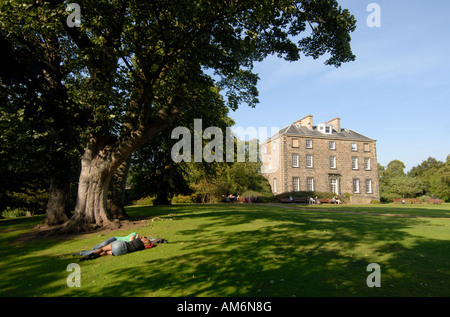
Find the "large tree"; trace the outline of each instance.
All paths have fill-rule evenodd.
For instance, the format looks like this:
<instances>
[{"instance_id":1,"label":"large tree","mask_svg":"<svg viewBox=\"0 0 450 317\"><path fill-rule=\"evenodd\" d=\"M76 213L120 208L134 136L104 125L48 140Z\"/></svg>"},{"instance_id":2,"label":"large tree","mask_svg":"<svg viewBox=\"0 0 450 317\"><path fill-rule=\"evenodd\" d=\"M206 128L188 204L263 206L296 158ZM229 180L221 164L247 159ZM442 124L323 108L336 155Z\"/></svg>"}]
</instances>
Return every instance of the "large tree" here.
<instances>
[{"instance_id":1,"label":"large tree","mask_svg":"<svg viewBox=\"0 0 450 317\"><path fill-rule=\"evenodd\" d=\"M191 194L190 182L197 182L188 177L193 171L214 172L216 165L204 162L194 162L195 154L191 152L188 162L172 160L172 148L178 141L176 133L170 133L163 131L153 137L143 146L133 153L131 179L133 186L132 195L136 198L147 196L155 196L154 204L170 204L171 198L176 194ZM201 118L202 131L208 127L218 127L222 133L222 140L226 137L226 128L235 124L228 116L228 108L224 106L223 100L217 88L209 91L202 91L198 96L203 107L188 107L189 111L184 111L178 115L169 128L170 131L175 131L179 127L186 128L190 131L195 131L195 119ZM202 140L201 150L207 150L207 144L212 141L203 135L198 135ZM195 132L190 134L190 142L194 142Z\"/></svg>"},{"instance_id":2,"label":"large tree","mask_svg":"<svg viewBox=\"0 0 450 317\"><path fill-rule=\"evenodd\" d=\"M0 81L0 105L4 142L8 133L10 142L15 141L3 158L12 166L20 165L19 170L28 170L28 177L32 178L36 171L41 171L40 178L41 183L48 182L49 190L46 216L44 223L48 225L62 224L70 218L69 194L74 162L79 144L78 131L81 121L79 109L74 108L68 93L69 89L64 83L67 73L73 69L73 65L67 60L75 57L71 48L59 35L62 29L56 21L44 23L48 10L38 4L32 5L23 1L9 1L1 3L0 12L0 19L2 27L0 31L1 54ZM25 184L32 180L24 180ZM3 150L7 147L4 143Z\"/></svg>"},{"instance_id":3,"label":"large tree","mask_svg":"<svg viewBox=\"0 0 450 317\"><path fill-rule=\"evenodd\" d=\"M72 100L76 106L69 103L57 109L80 110L74 117L83 115L85 126L84 133L79 139L84 149L82 156L77 198L74 214L64 227L68 231L86 230L115 225L108 210L107 200L111 182L118 168L128 161L132 153L171 124L179 113L204 106L199 95L217 86L223 89L228 107L235 110L242 102L254 106L257 102L257 75L252 71L253 63L273 54L290 61L298 60L302 54L316 58L327 53L326 64L338 66L355 59L350 48L350 33L355 29L355 19L347 10L343 10L335 0L219 0L203 1L159 0L104 0L76 1L80 8L81 27L67 23L66 0L28 1L9 1L3 4L4 15L15 14L16 21L3 25L6 37L22 27L33 34L53 51L53 55L62 57L58 65L52 70L62 86L55 100ZM39 19L39 24L28 22L34 18Z\"/></svg>"},{"instance_id":4,"label":"large tree","mask_svg":"<svg viewBox=\"0 0 450 317\"><path fill-rule=\"evenodd\" d=\"M438 197L446 200L450 200L450 154L447 158L446 162L439 161L432 157L430 157L426 160L425 160L420 164L412 168L408 175L417 179L421 181L424 185L426 194L430 196L434 195Z\"/></svg>"}]
</instances>

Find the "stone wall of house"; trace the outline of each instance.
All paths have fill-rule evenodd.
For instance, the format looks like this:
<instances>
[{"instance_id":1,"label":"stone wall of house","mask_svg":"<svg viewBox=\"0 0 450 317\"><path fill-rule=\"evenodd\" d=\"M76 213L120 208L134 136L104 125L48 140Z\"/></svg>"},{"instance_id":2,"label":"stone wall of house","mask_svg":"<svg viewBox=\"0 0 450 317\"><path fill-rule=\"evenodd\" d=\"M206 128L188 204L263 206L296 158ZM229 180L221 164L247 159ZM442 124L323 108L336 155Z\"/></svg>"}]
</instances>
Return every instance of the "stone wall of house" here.
<instances>
[{"instance_id":1,"label":"stone wall of house","mask_svg":"<svg viewBox=\"0 0 450 317\"><path fill-rule=\"evenodd\" d=\"M298 190L303 191L313 190L323 192L331 191L330 179L335 179L338 194L342 195L346 193L351 194L351 201L357 203L369 203L373 200L379 199L379 194L377 170L376 141L370 141L334 139L332 137L314 138L292 135L282 135L277 139L265 144L267 153L263 153L263 174L268 180L274 192L274 179L276 179L276 194ZM330 157L335 157L335 167L330 166ZM330 147L330 141L334 142L334 149ZM272 148L272 142L277 142L276 146ZM294 167L293 161L299 162ZM356 143L356 149L351 146ZM312 161L307 156L312 156ZM266 169L270 165L271 169ZM359 188L359 192L354 191ZM355 165L357 159L357 167Z\"/></svg>"},{"instance_id":2,"label":"stone wall of house","mask_svg":"<svg viewBox=\"0 0 450 317\"><path fill-rule=\"evenodd\" d=\"M278 138L263 145L262 150L262 173L268 181L271 187L274 194L278 194L284 192L283 187L281 183L282 177L282 168L281 157L280 152L282 144L282 138Z\"/></svg>"}]
</instances>

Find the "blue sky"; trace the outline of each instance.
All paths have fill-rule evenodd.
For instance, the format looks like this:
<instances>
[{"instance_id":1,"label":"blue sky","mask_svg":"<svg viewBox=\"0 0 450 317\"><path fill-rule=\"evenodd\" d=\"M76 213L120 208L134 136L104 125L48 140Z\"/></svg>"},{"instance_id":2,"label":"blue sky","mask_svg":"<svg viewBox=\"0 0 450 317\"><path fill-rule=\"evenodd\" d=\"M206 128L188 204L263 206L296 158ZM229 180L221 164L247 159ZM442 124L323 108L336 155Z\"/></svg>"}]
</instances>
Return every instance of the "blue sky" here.
<instances>
[{"instance_id":1,"label":"blue sky","mask_svg":"<svg viewBox=\"0 0 450 317\"><path fill-rule=\"evenodd\" d=\"M255 70L261 79L258 85L260 103L254 109L243 104L236 112L230 112L230 117L234 119L237 127L266 127L270 133L270 127L282 128L310 113L314 116L314 125L337 117L341 117L341 127L351 129L377 140L378 162L385 166L396 158L405 163L407 171L429 157L444 161L450 152L450 0L388 0L384 1L340 0L339 5L350 10L357 20L357 28L352 34L352 49L357 61L344 64L339 68L324 65L325 58L316 60L306 57L291 63L273 56L256 65ZM374 2L380 5L381 27L369 27L366 21L371 12L367 12L367 6Z\"/></svg>"}]
</instances>

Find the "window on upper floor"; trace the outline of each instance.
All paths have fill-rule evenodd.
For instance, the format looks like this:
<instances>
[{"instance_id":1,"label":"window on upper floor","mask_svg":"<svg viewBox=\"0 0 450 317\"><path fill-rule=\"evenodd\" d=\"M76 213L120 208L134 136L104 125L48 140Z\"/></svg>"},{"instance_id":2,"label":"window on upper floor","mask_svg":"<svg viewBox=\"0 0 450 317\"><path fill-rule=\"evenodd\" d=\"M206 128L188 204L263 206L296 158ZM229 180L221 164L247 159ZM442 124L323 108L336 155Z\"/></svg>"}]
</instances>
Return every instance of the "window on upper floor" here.
<instances>
[{"instance_id":1,"label":"window on upper floor","mask_svg":"<svg viewBox=\"0 0 450 317\"><path fill-rule=\"evenodd\" d=\"M357 170L358 168L358 158L356 157L352 157L352 169Z\"/></svg>"},{"instance_id":2,"label":"window on upper floor","mask_svg":"<svg viewBox=\"0 0 450 317\"><path fill-rule=\"evenodd\" d=\"M306 148L313 148L313 141L312 140L308 140L307 138L306 143Z\"/></svg>"},{"instance_id":3,"label":"window on upper floor","mask_svg":"<svg viewBox=\"0 0 450 317\"><path fill-rule=\"evenodd\" d=\"M336 158L335 156L331 156L329 157L330 169L336 169Z\"/></svg>"},{"instance_id":4,"label":"window on upper floor","mask_svg":"<svg viewBox=\"0 0 450 317\"><path fill-rule=\"evenodd\" d=\"M371 162L370 158L364 158L364 169L367 170L371 170Z\"/></svg>"},{"instance_id":5,"label":"window on upper floor","mask_svg":"<svg viewBox=\"0 0 450 317\"><path fill-rule=\"evenodd\" d=\"M306 167L311 168L313 168L313 156L311 155L306 155Z\"/></svg>"},{"instance_id":6,"label":"window on upper floor","mask_svg":"<svg viewBox=\"0 0 450 317\"><path fill-rule=\"evenodd\" d=\"M357 151L358 150L357 145L357 143L351 143L351 151Z\"/></svg>"},{"instance_id":7,"label":"window on upper floor","mask_svg":"<svg viewBox=\"0 0 450 317\"><path fill-rule=\"evenodd\" d=\"M332 134L332 130L333 130L331 125L326 123L322 123L318 125L317 128L319 131L325 134Z\"/></svg>"},{"instance_id":8,"label":"window on upper floor","mask_svg":"<svg viewBox=\"0 0 450 317\"><path fill-rule=\"evenodd\" d=\"M299 167L299 154L292 154L292 167Z\"/></svg>"},{"instance_id":9,"label":"window on upper floor","mask_svg":"<svg viewBox=\"0 0 450 317\"><path fill-rule=\"evenodd\" d=\"M336 148L336 146L335 141L329 141L329 149L331 150L335 150Z\"/></svg>"}]
</instances>

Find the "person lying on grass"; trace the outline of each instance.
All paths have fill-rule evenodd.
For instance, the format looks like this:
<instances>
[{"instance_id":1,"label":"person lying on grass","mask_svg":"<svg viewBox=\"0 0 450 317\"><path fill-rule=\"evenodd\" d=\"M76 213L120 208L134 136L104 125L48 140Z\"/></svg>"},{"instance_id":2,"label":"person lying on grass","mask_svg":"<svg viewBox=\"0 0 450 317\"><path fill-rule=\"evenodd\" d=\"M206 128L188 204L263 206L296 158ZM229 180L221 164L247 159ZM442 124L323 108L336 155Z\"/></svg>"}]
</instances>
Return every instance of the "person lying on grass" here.
<instances>
[{"instance_id":1,"label":"person lying on grass","mask_svg":"<svg viewBox=\"0 0 450 317\"><path fill-rule=\"evenodd\" d=\"M90 250L83 250L79 252L73 254L73 256L79 255L81 256L85 256L91 254L96 250L108 245L117 240L125 241L126 242L130 242L132 237L135 238L139 238L139 235L135 232L132 233L124 237L120 237L116 236L109 238L103 241L95 246Z\"/></svg>"},{"instance_id":2,"label":"person lying on grass","mask_svg":"<svg viewBox=\"0 0 450 317\"><path fill-rule=\"evenodd\" d=\"M154 246L148 238L136 236L137 237L131 236L129 242L118 240L114 241L111 243L98 249L91 253L81 258L79 261L94 259L98 257L106 255L110 255L117 256L133 252L150 248Z\"/></svg>"}]
</instances>

